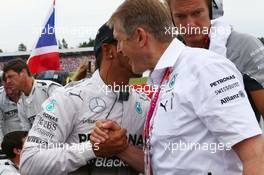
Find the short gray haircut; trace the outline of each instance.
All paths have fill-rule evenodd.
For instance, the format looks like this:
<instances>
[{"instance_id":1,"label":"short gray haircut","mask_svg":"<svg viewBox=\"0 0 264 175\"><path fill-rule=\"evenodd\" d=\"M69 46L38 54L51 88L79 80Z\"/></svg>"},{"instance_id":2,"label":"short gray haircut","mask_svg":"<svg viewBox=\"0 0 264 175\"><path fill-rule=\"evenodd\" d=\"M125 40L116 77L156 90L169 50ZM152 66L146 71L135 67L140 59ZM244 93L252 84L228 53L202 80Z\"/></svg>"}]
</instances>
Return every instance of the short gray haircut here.
<instances>
[{"instance_id":1,"label":"short gray haircut","mask_svg":"<svg viewBox=\"0 0 264 175\"><path fill-rule=\"evenodd\" d=\"M166 3L163 3L159 0L125 0L112 15L108 23L111 28L117 20L120 23L122 32L129 36L133 34L137 27L141 27L148 32L153 35L155 39L161 42L170 42L172 39L171 35L166 34L165 28L173 27L172 19L170 13L169 9Z\"/></svg>"}]
</instances>

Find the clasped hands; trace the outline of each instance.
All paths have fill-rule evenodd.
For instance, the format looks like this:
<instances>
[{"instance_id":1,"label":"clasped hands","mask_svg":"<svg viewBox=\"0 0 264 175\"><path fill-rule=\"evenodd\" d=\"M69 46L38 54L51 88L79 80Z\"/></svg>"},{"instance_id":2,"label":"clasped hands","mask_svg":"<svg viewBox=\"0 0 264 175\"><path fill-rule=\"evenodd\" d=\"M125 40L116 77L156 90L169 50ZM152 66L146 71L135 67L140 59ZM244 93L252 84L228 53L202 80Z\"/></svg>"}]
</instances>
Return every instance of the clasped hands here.
<instances>
[{"instance_id":1,"label":"clasped hands","mask_svg":"<svg viewBox=\"0 0 264 175\"><path fill-rule=\"evenodd\" d=\"M96 156L103 157L108 157L116 155L117 156L128 148L129 144L126 136L127 130L123 128L120 127L116 122L109 120L97 120L96 125L91 134L90 137L91 144L93 145L93 150Z\"/></svg>"}]
</instances>

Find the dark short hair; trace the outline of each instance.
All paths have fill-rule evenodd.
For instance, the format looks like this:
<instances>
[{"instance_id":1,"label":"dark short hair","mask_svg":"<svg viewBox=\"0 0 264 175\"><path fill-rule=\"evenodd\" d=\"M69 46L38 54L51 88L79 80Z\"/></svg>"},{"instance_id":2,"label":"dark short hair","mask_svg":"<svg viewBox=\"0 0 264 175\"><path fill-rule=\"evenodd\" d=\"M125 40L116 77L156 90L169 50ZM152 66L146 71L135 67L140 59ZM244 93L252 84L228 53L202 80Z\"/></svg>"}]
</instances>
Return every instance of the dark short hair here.
<instances>
[{"instance_id":1,"label":"dark short hair","mask_svg":"<svg viewBox=\"0 0 264 175\"><path fill-rule=\"evenodd\" d=\"M12 70L18 73L21 73L23 69L26 69L28 75L31 76L33 75L31 73L28 66L25 61L24 61L20 58L18 58L10 61L9 61L4 65L3 70L3 79L5 82L5 76L6 72L10 71L11 70Z\"/></svg>"},{"instance_id":2,"label":"dark short hair","mask_svg":"<svg viewBox=\"0 0 264 175\"><path fill-rule=\"evenodd\" d=\"M23 145L23 138L27 137L28 133L27 131L14 131L9 133L4 136L1 146L3 154L4 153L10 159L14 158L16 156L14 152L13 151L14 148L21 149L22 149Z\"/></svg>"},{"instance_id":3,"label":"dark short hair","mask_svg":"<svg viewBox=\"0 0 264 175\"><path fill-rule=\"evenodd\" d=\"M95 41L94 49L96 60L96 67L100 69L101 64L102 60L102 49L103 44L116 44L117 42L113 35L113 29L111 29L106 25L108 24L105 24L100 27L96 36Z\"/></svg>"}]
</instances>

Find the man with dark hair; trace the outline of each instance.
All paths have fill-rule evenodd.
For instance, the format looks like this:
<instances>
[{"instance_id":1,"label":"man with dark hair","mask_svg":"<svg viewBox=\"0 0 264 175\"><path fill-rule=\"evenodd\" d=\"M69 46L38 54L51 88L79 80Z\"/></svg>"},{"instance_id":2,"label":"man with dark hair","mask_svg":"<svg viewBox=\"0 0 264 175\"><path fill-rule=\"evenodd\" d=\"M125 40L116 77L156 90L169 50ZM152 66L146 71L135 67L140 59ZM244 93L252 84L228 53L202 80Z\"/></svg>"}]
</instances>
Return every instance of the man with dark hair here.
<instances>
[{"instance_id":1,"label":"man with dark hair","mask_svg":"<svg viewBox=\"0 0 264 175\"><path fill-rule=\"evenodd\" d=\"M18 115L20 119L25 130L29 130L33 124L36 114L40 112L42 103L48 98L55 89L61 86L61 85L52 81L46 80L35 80L32 76L27 65L23 60L19 59L9 61L6 65L5 63L3 70L3 77L7 85L13 86L17 90L21 91L22 93L20 100L18 102Z\"/></svg>"},{"instance_id":2,"label":"man with dark hair","mask_svg":"<svg viewBox=\"0 0 264 175\"><path fill-rule=\"evenodd\" d=\"M22 124L18 116L17 103L20 97L21 93L21 92L15 89L11 86L8 86L4 80L3 85L3 87L0 87L0 142L1 144L4 135L13 131L17 131L22 130Z\"/></svg>"},{"instance_id":3,"label":"man with dark hair","mask_svg":"<svg viewBox=\"0 0 264 175\"><path fill-rule=\"evenodd\" d=\"M4 67L3 70L3 78L5 82L6 78L5 74L10 70L12 70L18 73L21 73L23 70L24 68L25 70L29 77L30 75L31 77L31 73L28 66L27 66L26 62L19 58L9 61Z\"/></svg>"},{"instance_id":4,"label":"man with dark hair","mask_svg":"<svg viewBox=\"0 0 264 175\"><path fill-rule=\"evenodd\" d=\"M26 131L15 131L5 135L3 141L1 145L2 149L2 151L7 157L11 162L6 162L4 166L0 166L0 174L3 175L14 175L19 174L19 167L21 151L26 137L27 137L28 132Z\"/></svg>"},{"instance_id":5,"label":"man with dark hair","mask_svg":"<svg viewBox=\"0 0 264 175\"><path fill-rule=\"evenodd\" d=\"M136 175L139 173L134 169L134 164L139 162L128 158L122 154L108 154L109 158L99 157L104 154L98 150L97 145L91 145L89 137L98 119L109 119L115 121L120 125L128 129L120 129L119 132L128 136L111 145L118 148L115 152L122 152L126 150L142 150L136 147L143 147L143 138L142 136L146 112L149 105L149 100L147 96L139 94L127 86L129 78L139 76L132 72L131 67L128 63L128 58L117 52L117 43L113 36L113 30L104 24L99 30L95 40L95 45L94 49L98 60L98 68L94 73L90 79L84 79L78 82L73 82L55 92L48 100L43 103L41 112L37 116L24 146L21 162L21 174L26 175L47 175L84 174L103 175L101 174L114 175ZM144 164L141 164L141 171L143 171ZM111 135L114 137L119 137L119 135ZM130 166L125 163L126 161Z\"/></svg>"},{"instance_id":6,"label":"man with dark hair","mask_svg":"<svg viewBox=\"0 0 264 175\"><path fill-rule=\"evenodd\" d=\"M116 45L117 43L117 41L113 38L115 37L105 37L104 39L104 36L97 35L97 39L95 40L95 44L94 49L96 60L96 66L99 70L100 69L102 61L103 56L102 53L102 46L104 43L107 44L112 44ZM103 33L106 36L113 36L112 34L112 30L109 30L108 27L103 27L99 29L99 33Z\"/></svg>"}]
</instances>

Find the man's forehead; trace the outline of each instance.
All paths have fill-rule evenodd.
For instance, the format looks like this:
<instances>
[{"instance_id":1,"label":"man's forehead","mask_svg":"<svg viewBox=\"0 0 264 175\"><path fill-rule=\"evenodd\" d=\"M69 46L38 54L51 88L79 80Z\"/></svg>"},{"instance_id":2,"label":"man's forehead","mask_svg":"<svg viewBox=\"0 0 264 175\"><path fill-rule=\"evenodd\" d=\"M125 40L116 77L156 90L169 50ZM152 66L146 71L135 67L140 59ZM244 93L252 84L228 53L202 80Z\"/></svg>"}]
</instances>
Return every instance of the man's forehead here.
<instances>
[{"instance_id":1,"label":"man's forehead","mask_svg":"<svg viewBox=\"0 0 264 175\"><path fill-rule=\"evenodd\" d=\"M18 73L11 69L12 70L8 70L5 74L5 75L9 74L8 75L14 74L18 74Z\"/></svg>"},{"instance_id":2,"label":"man's forehead","mask_svg":"<svg viewBox=\"0 0 264 175\"><path fill-rule=\"evenodd\" d=\"M187 13L195 11L200 9L200 10L204 8L205 7L207 7L207 5L204 0L174 0L173 2L172 0L171 7L172 11L178 13Z\"/></svg>"}]
</instances>

